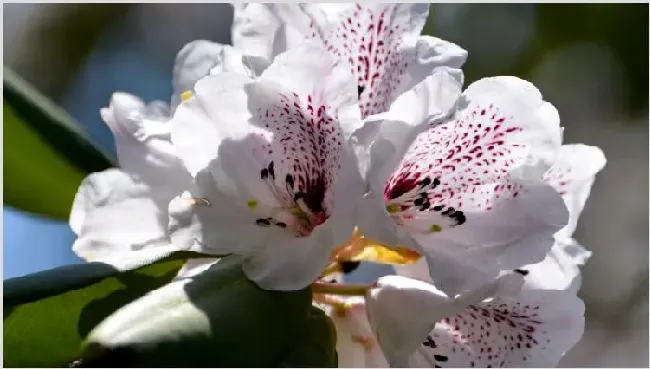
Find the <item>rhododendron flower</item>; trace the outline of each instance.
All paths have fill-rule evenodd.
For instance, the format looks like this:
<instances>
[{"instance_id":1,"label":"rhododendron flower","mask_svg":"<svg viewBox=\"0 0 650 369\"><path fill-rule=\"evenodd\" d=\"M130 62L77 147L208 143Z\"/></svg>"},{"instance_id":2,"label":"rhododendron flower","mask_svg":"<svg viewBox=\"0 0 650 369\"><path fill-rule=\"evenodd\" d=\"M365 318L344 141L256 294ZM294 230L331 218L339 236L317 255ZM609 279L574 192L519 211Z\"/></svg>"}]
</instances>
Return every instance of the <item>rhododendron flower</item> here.
<instances>
[{"instance_id":1,"label":"rhododendron flower","mask_svg":"<svg viewBox=\"0 0 650 369\"><path fill-rule=\"evenodd\" d=\"M346 65L336 60L323 48L310 44L303 44L276 57L271 65L256 80L242 74L225 72L203 78L195 85L194 95L178 107L172 120L172 140L180 157L194 179L190 191L170 202L170 230L172 241L178 247L214 254L234 253L243 257L243 268L247 276L263 288L287 290L303 288L314 281L329 260L332 249L350 237L356 220L357 210L363 191L363 183L354 153L348 141L351 135L361 124L354 81Z\"/></svg>"},{"instance_id":2,"label":"rhododendron flower","mask_svg":"<svg viewBox=\"0 0 650 369\"><path fill-rule=\"evenodd\" d=\"M552 105L543 100L540 93L532 84L514 77L495 77L480 80L470 85L457 101L455 109L449 116L435 119L425 114L399 114L392 106L391 111L368 119L365 124L375 126L378 132L368 147L370 162L364 166L369 187L359 225L363 235L388 245L403 245L418 251L427 259L432 278L441 289L451 295L475 287L487 279L493 278L502 270L512 270L527 264L541 261L553 244L553 234L567 224L567 210L559 194L542 180L542 176L554 162L561 144L561 133L557 111ZM410 133L394 134L395 127L412 127ZM414 141L403 137L417 134Z\"/></svg>"},{"instance_id":3,"label":"rhododendron flower","mask_svg":"<svg viewBox=\"0 0 650 369\"><path fill-rule=\"evenodd\" d=\"M151 262L179 249L171 244L167 230L169 201L190 187L192 178L181 162L171 141L170 106L159 100L146 105L141 99L126 93L114 93L108 106L99 112L114 136L119 168L91 174L82 182L75 197L70 217L70 226L78 237L73 246L73 251L85 260L109 263L120 269L126 269ZM246 59L228 47L204 41L196 41L186 45L177 55L173 76L175 91L172 102L180 101L182 93L212 69L219 67L228 71L241 71L247 69ZM223 49L230 50L228 55Z\"/></svg>"},{"instance_id":4,"label":"rhododendron flower","mask_svg":"<svg viewBox=\"0 0 650 369\"><path fill-rule=\"evenodd\" d=\"M462 75L460 68L466 60L467 52L455 44L433 37L420 35L428 15L429 4L373 4L369 3L319 4L270 4L253 3L235 5L235 16L232 30L234 46L250 54L261 56L270 60L280 53L307 40L322 44L332 56L347 64L355 78L362 118L386 111L397 97L411 88L428 76L438 67L450 67L453 71L453 77L462 84Z\"/></svg>"}]
</instances>

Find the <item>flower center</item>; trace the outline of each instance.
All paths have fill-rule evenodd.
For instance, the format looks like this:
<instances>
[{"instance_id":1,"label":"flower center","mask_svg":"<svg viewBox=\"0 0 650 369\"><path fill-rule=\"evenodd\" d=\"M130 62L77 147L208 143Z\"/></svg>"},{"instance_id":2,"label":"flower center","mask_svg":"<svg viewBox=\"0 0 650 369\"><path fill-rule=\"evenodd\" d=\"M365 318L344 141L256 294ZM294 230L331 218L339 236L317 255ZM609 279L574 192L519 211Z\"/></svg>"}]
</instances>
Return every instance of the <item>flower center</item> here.
<instances>
[{"instance_id":1,"label":"flower center","mask_svg":"<svg viewBox=\"0 0 650 369\"><path fill-rule=\"evenodd\" d=\"M256 219L256 224L262 227L275 226L288 229L297 237L308 237L316 227L324 223L329 217L322 204L325 196L325 184L321 177L308 181L305 187L305 191L296 190L293 174L286 174L283 186L278 184L273 160L268 166L260 171L260 178L272 194L277 205L273 206L265 206L258 200L254 199L248 200L247 207L256 214L263 214L264 216Z\"/></svg>"}]
</instances>

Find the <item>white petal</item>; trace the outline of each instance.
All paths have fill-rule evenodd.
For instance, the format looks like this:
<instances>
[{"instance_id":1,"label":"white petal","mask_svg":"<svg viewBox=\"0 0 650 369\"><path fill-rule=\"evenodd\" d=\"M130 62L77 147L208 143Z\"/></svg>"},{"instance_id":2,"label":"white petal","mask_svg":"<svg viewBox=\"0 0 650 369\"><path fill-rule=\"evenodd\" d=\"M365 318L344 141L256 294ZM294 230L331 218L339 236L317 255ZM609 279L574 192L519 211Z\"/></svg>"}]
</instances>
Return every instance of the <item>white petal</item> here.
<instances>
[{"instance_id":1,"label":"white petal","mask_svg":"<svg viewBox=\"0 0 650 369\"><path fill-rule=\"evenodd\" d=\"M470 306L461 313L449 317L439 322L408 361L409 366L418 367L554 367L565 352L577 343L584 331L584 303L572 293L564 291L544 290L534 291L523 291L517 297L500 297L490 301Z\"/></svg>"},{"instance_id":2,"label":"white petal","mask_svg":"<svg viewBox=\"0 0 650 369\"><path fill-rule=\"evenodd\" d=\"M248 134L248 127L246 123L249 117L246 96L243 86L251 80L246 76L234 73L221 73L221 74L204 78L195 85L195 96L186 101L178 107L171 122L172 140L174 145L178 151L178 155L193 176L208 165L217 155L220 142L229 137L240 138Z\"/></svg>"},{"instance_id":3,"label":"white petal","mask_svg":"<svg viewBox=\"0 0 650 369\"><path fill-rule=\"evenodd\" d=\"M519 292L523 280L521 276L515 273L508 273L497 279L485 283L476 289L457 296L450 296L441 291L433 284L398 276L389 276L380 278L367 295L367 309L368 317L380 344L391 366L404 366L406 358L417 349L420 343L433 328L435 323L445 317L452 316L464 310L466 306L480 302L497 294L506 293L511 294Z\"/></svg>"},{"instance_id":4,"label":"white petal","mask_svg":"<svg viewBox=\"0 0 650 369\"><path fill-rule=\"evenodd\" d=\"M366 176L372 189L381 192L386 181L418 134L427 129L429 124L449 115L451 110L455 105L461 92L461 84L453 78L448 68L438 68L434 73L396 99L388 112L372 116L365 120L362 128L355 132L356 142L366 150L370 150L369 158L370 162Z\"/></svg>"},{"instance_id":5,"label":"white petal","mask_svg":"<svg viewBox=\"0 0 650 369\"><path fill-rule=\"evenodd\" d=\"M595 179L596 174L603 169L606 163L605 157L602 151L597 147L578 144L564 145L560 148L555 164L544 174L544 180L558 191L562 196L569 211L570 216L568 225L557 236L565 240L571 237L576 227L581 212L590 193L591 187Z\"/></svg>"},{"instance_id":6,"label":"white petal","mask_svg":"<svg viewBox=\"0 0 650 369\"><path fill-rule=\"evenodd\" d=\"M205 40L197 40L186 44L177 55L173 69L173 80L172 78L173 94L171 103L174 110L181 101L181 94L187 91L191 91L198 80L208 75L211 69L223 63L223 50L229 46Z\"/></svg>"},{"instance_id":7,"label":"white petal","mask_svg":"<svg viewBox=\"0 0 650 369\"><path fill-rule=\"evenodd\" d=\"M277 83L285 89L301 96L307 96L308 102L313 103L315 107L320 105L335 113L347 138L362 125L361 124L359 109L357 105L356 83L345 62L338 61L327 52L324 48L312 43L303 43L276 57L271 65L263 73L261 78L265 81Z\"/></svg>"},{"instance_id":8,"label":"white petal","mask_svg":"<svg viewBox=\"0 0 650 369\"><path fill-rule=\"evenodd\" d=\"M174 187L179 190L186 186L190 178L183 167L170 140L170 126L168 122L168 117L160 116L168 111L163 102L155 102L147 106L139 99L132 95L124 93L115 93L112 97L109 106L100 110L101 116L114 134L117 150L118 160L122 170L135 175L154 186Z\"/></svg>"},{"instance_id":9,"label":"white petal","mask_svg":"<svg viewBox=\"0 0 650 369\"><path fill-rule=\"evenodd\" d=\"M268 239L260 249L243 263L243 269L247 277L264 289L279 290L297 290L307 286L317 279L327 264L333 248L336 244L332 231L327 224L319 226L308 238L271 239L267 234ZM352 228L351 226L347 234L351 234Z\"/></svg>"},{"instance_id":10,"label":"white petal","mask_svg":"<svg viewBox=\"0 0 650 369\"><path fill-rule=\"evenodd\" d=\"M432 276L443 290L451 293L460 291L452 285L464 281L470 289L471 284L496 275L500 269L512 269L528 263L541 261L553 242L552 234L566 224L567 216L565 206L555 191L541 182L543 174L554 160L560 144L560 132L557 110L542 100L538 90L528 82L512 77L497 77L482 80L471 85L460 99L459 108L453 120L433 125L417 137L390 178L384 191L387 206L396 222L406 229L417 239L423 253L435 267L431 268ZM477 269L473 276L472 269Z\"/></svg>"},{"instance_id":11,"label":"white petal","mask_svg":"<svg viewBox=\"0 0 650 369\"><path fill-rule=\"evenodd\" d=\"M167 224L167 204L173 195L164 188L152 187L128 174L115 169L111 169L89 175L82 183L76 195L71 212L70 225L78 236L73 246L73 251L79 256L89 261L97 261L112 264L121 269L128 269L142 261L157 259L177 249L169 245L169 239L166 232Z\"/></svg>"},{"instance_id":12,"label":"white petal","mask_svg":"<svg viewBox=\"0 0 650 369\"><path fill-rule=\"evenodd\" d=\"M248 210L244 201L236 201L236 197L225 193L218 187L217 183L209 170L205 170L198 173L190 190L187 194L174 198L169 204L169 233L173 244L182 249L217 255L221 255L236 252L241 255L250 256L264 244L269 235L270 231L265 231L255 225L255 216ZM283 234L280 232L275 232L277 237ZM228 185L221 181L219 185Z\"/></svg>"},{"instance_id":13,"label":"white petal","mask_svg":"<svg viewBox=\"0 0 650 369\"><path fill-rule=\"evenodd\" d=\"M196 40L185 45L177 55L173 72L173 86L172 107L173 111L180 103L182 94L193 90L197 81L210 74L217 74L223 72L229 72L242 74L252 78L260 75L268 65L268 61L263 57L248 55L229 45L224 45L204 40Z\"/></svg>"},{"instance_id":14,"label":"white petal","mask_svg":"<svg viewBox=\"0 0 650 369\"><path fill-rule=\"evenodd\" d=\"M276 35L281 27L280 20L274 15L270 4L254 3L248 3L246 4L233 4L234 10L234 18L231 32L234 47L243 51L247 54L261 56L271 61L275 55L286 49L276 50L274 46Z\"/></svg>"},{"instance_id":15,"label":"white petal","mask_svg":"<svg viewBox=\"0 0 650 369\"><path fill-rule=\"evenodd\" d=\"M536 185L525 188L520 195L487 213L478 213L466 212L467 222L451 229L436 233L414 235L429 263L432 277L443 290L453 293L472 288L487 278L494 278L499 271L515 269L527 264L541 262L554 243L554 233L561 228L568 218L568 214L560 197L553 189L545 185Z\"/></svg>"}]
</instances>

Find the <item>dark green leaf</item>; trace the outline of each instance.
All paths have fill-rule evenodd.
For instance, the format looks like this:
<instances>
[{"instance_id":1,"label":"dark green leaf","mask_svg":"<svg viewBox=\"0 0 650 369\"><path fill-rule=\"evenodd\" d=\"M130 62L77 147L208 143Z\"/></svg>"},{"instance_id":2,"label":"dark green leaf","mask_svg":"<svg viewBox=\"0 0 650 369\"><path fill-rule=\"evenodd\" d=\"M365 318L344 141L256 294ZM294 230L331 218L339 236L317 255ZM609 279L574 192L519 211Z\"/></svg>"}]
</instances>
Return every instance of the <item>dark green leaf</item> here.
<instances>
[{"instance_id":1,"label":"dark green leaf","mask_svg":"<svg viewBox=\"0 0 650 369\"><path fill-rule=\"evenodd\" d=\"M283 367L338 367L336 347L336 332L333 321L320 309L312 306L307 323L301 333L300 337L281 363Z\"/></svg>"},{"instance_id":2,"label":"dark green leaf","mask_svg":"<svg viewBox=\"0 0 650 369\"><path fill-rule=\"evenodd\" d=\"M131 271L120 272L105 264L95 263L62 267L28 276L4 281L3 287L4 291L3 364L7 367L23 367L66 366L78 356L80 346L87 333L106 317L125 304L136 299L144 294L169 282L176 274L182 263L175 255L157 263Z\"/></svg>"},{"instance_id":3,"label":"dark green leaf","mask_svg":"<svg viewBox=\"0 0 650 369\"><path fill-rule=\"evenodd\" d=\"M59 219L67 219L74 196L81 181L88 173L101 171L114 165L106 154L94 144L67 113L31 87L11 70L5 67L3 79L4 165L5 202L10 205L28 211L44 214Z\"/></svg>"},{"instance_id":4,"label":"dark green leaf","mask_svg":"<svg viewBox=\"0 0 650 369\"><path fill-rule=\"evenodd\" d=\"M240 266L233 258L226 258L188 283L176 283L168 285L153 293L145 296L109 317L90 334L79 366L184 367L276 367L284 364L322 367L335 365L335 339L332 335L333 328L327 316L312 309L310 288L299 291L282 292L262 290L244 276Z\"/></svg>"}]
</instances>

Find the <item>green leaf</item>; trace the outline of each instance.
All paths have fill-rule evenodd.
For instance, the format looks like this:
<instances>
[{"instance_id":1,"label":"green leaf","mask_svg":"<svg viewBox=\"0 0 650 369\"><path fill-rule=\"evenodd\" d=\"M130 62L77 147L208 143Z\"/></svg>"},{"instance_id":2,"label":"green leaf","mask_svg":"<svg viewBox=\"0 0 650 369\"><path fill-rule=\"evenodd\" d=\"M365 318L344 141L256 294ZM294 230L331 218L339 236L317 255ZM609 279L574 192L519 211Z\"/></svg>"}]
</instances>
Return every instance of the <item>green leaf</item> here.
<instances>
[{"instance_id":1,"label":"green leaf","mask_svg":"<svg viewBox=\"0 0 650 369\"><path fill-rule=\"evenodd\" d=\"M121 272L105 264L94 263L62 267L28 276L6 280L3 284L4 297L3 301L4 315L3 340L3 363L5 367L41 367L66 366L78 356L81 343L91 329L123 305L167 283L175 276L183 261L177 254L156 263L131 271Z\"/></svg>"},{"instance_id":2,"label":"green leaf","mask_svg":"<svg viewBox=\"0 0 650 369\"><path fill-rule=\"evenodd\" d=\"M330 318L320 309L312 307L310 311L307 323L301 333L300 338L292 348L281 364L282 367L338 367L336 347L337 338L334 324Z\"/></svg>"},{"instance_id":3,"label":"green leaf","mask_svg":"<svg viewBox=\"0 0 650 369\"><path fill-rule=\"evenodd\" d=\"M313 310L311 303L311 289L284 292L262 290L244 276L240 266L233 257L223 259L190 281L172 283L139 299L110 316L89 335L79 366L118 367L277 367L285 364L322 367L336 366L335 341L332 335L333 328L328 317Z\"/></svg>"},{"instance_id":4,"label":"green leaf","mask_svg":"<svg viewBox=\"0 0 650 369\"><path fill-rule=\"evenodd\" d=\"M74 196L81 181L88 173L101 171L114 165L105 152L97 147L68 114L30 86L10 69L5 66L3 78L3 112L4 134L3 144L4 164L4 199L5 203L23 210L47 215L56 219L67 219Z\"/></svg>"}]
</instances>

